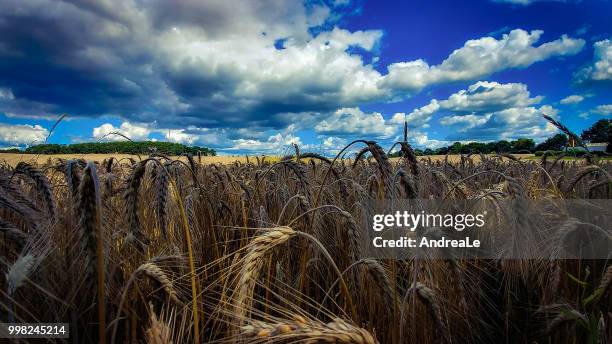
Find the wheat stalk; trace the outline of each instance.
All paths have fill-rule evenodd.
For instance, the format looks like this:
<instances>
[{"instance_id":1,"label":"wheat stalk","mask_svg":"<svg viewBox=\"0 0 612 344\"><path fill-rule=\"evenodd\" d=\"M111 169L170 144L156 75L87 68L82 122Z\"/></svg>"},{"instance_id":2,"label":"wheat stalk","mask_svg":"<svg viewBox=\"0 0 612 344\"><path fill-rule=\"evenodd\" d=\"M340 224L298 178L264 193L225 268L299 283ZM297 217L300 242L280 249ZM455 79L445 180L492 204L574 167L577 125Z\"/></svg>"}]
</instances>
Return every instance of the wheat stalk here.
<instances>
[{"instance_id":1,"label":"wheat stalk","mask_svg":"<svg viewBox=\"0 0 612 344\"><path fill-rule=\"evenodd\" d=\"M123 198L124 198L129 236L128 238L130 243L140 251L144 251L145 246L148 245L148 240L141 227L140 217L138 213L139 195L139 189L145 173L147 160L143 160L137 164L127 182L127 186Z\"/></svg>"},{"instance_id":2,"label":"wheat stalk","mask_svg":"<svg viewBox=\"0 0 612 344\"><path fill-rule=\"evenodd\" d=\"M115 319L112 323L111 339L111 343L115 343L117 330L120 317L124 307L123 306L127 297L127 294L132 284L139 276L144 275L154 280L160 284L171 300L181 306L182 302L178 299L176 291L171 281L159 266L154 261L157 259L153 258L153 259L139 266L131 275L123 288L116 314ZM193 317L197 319L197 314Z\"/></svg>"},{"instance_id":3,"label":"wheat stalk","mask_svg":"<svg viewBox=\"0 0 612 344\"><path fill-rule=\"evenodd\" d=\"M252 299L253 291L262 268L264 264L264 258L273 248L284 243L297 233L289 227L276 227L265 230L247 245L247 252L241 263L241 267L234 294L234 300L233 304L234 312L238 319L245 319Z\"/></svg>"},{"instance_id":4,"label":"wheat stalk","mask_svg":"<svg viewBox=\"0 0 612 344\"><path fill-rule=\"evenodd\" d=\"M308 320L301 316L295 315L293 321L288 321L272 323L261 321L252 321L247 325L241 326L241 336L254 342L283 342L326 343L361 344L377 344L378 342L373 335L366 330L353 325L339 318L337 318L327 324Z\"/></svg>"},{"instance_id":5,"label":"wheat stalk","mask_svg":"<svg viewBox=\"0 0 612 344\"><path fill-rule=\"evenodd\" d=\"M564 133L570 137L574 139L577 144L588 150L588 149L584 144L584 143L580 138L580 137L567 128L567 127L560 122L547 115L543 115L544 118Z\"/></svg>"},{"instance_id":6,"label":"wheat stalk","mask_svg":"<svg viewBox=\"0 0 612 344\"><path fill-rule=\"evenodd\" d=\"M605 292L612 284L612 265L609 265L601 279L601 281L597 289L602 291Z\"/></svg>"},{"instance_id":7,"label":"wheat stalk","mask_svg":"<svg viewBox=\"0 0 612 344\"><path fill-rule=\"evenodd\" d=\"M20 256L9 268L6 274L7 285L7 289L8 317L9 322L15 322L14 317L14 306L13 297L16 293L17 289L21 287L33 272L36 266L36 258L31 254L26 254Z\"/></svg>"},{"instance_id":8,"label":"wheat stalk","mask_svg":"<svg viewBox=\"0 0 612 344\"><path fill-rule=\"evenodd\" d=\"M450 337L449 336L447 326L446 326L442 316L442 312L439 300L437 294L431 289L422 283L420 282L415 282L410 288L408 292L416 291L416 294L421 301L430 309L432 318L441 335L444 340L448 341Z\"/></svg>"},{"instance_id":9,"label":"wheat stalk","mask_svg":"<svg viewBox=\"0 0 612 344\"><path fill-rule=\"evenodd\" d=\"M403 187L406 195L409 199L414 199L418 197L418 191L416 185L412 179L405 172L405 171L400 168L396 173L394 180L398 177L399 177L400 183Z\"/></svg>"},{"instance_id":10,"label":"wheat stalk","mask_svg":"<svg viewBox=\"0 0 612 344\"><path fill-rule=\"evenodd\" d=\"M28 278L28 276L32 273L35 266L36 258L31 254L27 254L19 257L9 268L6 274L8 295L14 295L17 289L21 287Z\"/></svg>"},{"instance_id":11,"label":"wheat stalk","mask_svg":"<svg viewBox=\"0 0 612 344\"><path fill-rule=\"evenodd\" d=\"M14 243L19 251L26 243L27 239L27 235L16 227L14 224L4 220L0 218L0 232L2 232L7 240Z\"/></svg>"},{"instance_id":12,"label":"wheat stalk","mask_svg":"<svg viewBox=\"0 0 612 344\"><path fill-rule=\"evenodd\" d=\"M400 151L403 157L409 162L411 169L411 171L414 177L418 179L420 172L418 161L415 153L410 145L406 142L399 142L400 146Z\"/></svg>"},{"instance_id":13,"label":"wheat stalk","mask_svg":"<svg viewBox=\"0 0 612 344\"><path fill-rule=\"evenodd\" d=\"M15 169L15 173L19 173L27 176L34 181L37 190L41 193L47 207L47 212L50 220L53 221L56 216L56 205L52 190L48 180L44 174L38 169L24 162L20 162Z\"/></svg>"},{"instance_id":14,"label":"wheat stalk","mask_svg":"<svg viewBox=\"0 0 612 344\"><path fill-rule=\"evenodd\" d=\"M160 284L171 300L177 304L182 304L182 302L178 299L176 291L171 281L161 268L154 263L150 262L142 264L137 270L137 273L141 273L152 279L156 281Z\"/></svg>"},{"instance_id":15,"label":"wheat stalk","mask_svg":"<svg viewBox=\"0 0 612 344\"><path fill-rule=\"evenodd\" d=\"M355 220L351 214L346 211L339 212L346 221L347 237L349 254L349 258L351 263L355 262L359 260L361 256L361 232Z\"/></svg>"},{"instance_id":16,"label":"wheat stalk","mask_svg":"<svg viewBox=\"0 0 612 344\"><path fill-rule=\"evenodd\" d=\"M606 176L608 183L612 183L612 178L608 172L603 169L599 166L595 165L589 165L579 170L574 176L567 184L564 188L564 192L569 192L574 189L578 182L586 176L592 173L596 172L600 172Z\"/></svg>"},{"instance_id":17,"label":"wheat stalk","mask_svg":"<svg viewBox=\"0 0 612 344\"><path fill-rule=\"evenodd\" d=\"M150 316L149 318L150 324L149 328L145 330L145 340L147 344L173 344L171 330L169 325L163 321L158 318L153 309L153 307L150 303Z\"/></svg>"},{"instance_id":18,"label":"wheat stalk","mask_svg":"<svg viewBox=\"0 0 612 344\"><path fill-rule=\"evenodd\" d=\"M375 259L368 258L360 261L367 275L374 283L381 292L382 292L385 303L386 308L391 311L396 309L397 303L393 285L386 272L383 266Z\"/></svg>"},{"instance_id":19,"label":"wheat stalk","mask_svg":"<svg viewBox=\"0 0 612 344\"><path fill-rule=\"evenodd\" d=\"M167 238L168 216L168 209L167 205L168 199L168 190L169 178L168 173L164 167L156 164L154 169L155 173L154 177L155 191L154 204L160 229L164 238Z\"/></svg>"},{"instance_id":20,"label":"wheat stalk","mask_svg":"<svg viewBox=\"0 0 612 344\"><path fill-rule=\"evenodd\" d=\"M99 323L99 339L100 343L106 343L105 331L106 327L105 316L105 283L104 238L101 226L100 207L101 200L99 183L94 162L89 162L85 168L78 189L78 210L80 213L78 225L80 236L81 246L86 255L86 279L92 281L97 290L98 321ZM98 274L93 274L95 270Z\"/></svg>"}]
</instances>

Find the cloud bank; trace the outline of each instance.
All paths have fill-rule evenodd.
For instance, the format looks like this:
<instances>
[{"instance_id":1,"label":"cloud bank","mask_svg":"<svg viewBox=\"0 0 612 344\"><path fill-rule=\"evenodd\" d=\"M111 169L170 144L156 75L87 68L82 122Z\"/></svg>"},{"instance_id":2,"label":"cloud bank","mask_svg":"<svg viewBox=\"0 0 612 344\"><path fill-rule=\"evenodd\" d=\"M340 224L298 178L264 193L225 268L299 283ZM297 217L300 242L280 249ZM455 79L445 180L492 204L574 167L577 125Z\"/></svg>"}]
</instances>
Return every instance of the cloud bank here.
<instances>
[{"instance_id":1,"label":"cloud bank","mask_svg":"<svg viewBox=\"0 0 612 344\"><path fill-rule=\"evenodd\" d=\"M539 61L574 55L583 49L586 41L565 35L542 42L542 30L513 29L499 38L483 37L469 40L454 50L438 64L421 59L393 62L381 67L377 63L384 32L380 30L349 31L338 26L336 7L348 6L344 3L315 5L296 0L229 1L219 0L140 1L136 0L104 1L7 0L0 2L0 112L13 117L51 118L65 112L71 117L115 116L124 122L118 127L106 124L93 130L95 139L114 130L136 139L147 138L155 132L174 142L216 144L228 147L273 146L278 142L292 142L296 134L286 131L290 127L312 130L319 139L330 144L350 135L375 135L379 138L391 138L404 117L403 112L387 120L380 112L360 110L364 104L396 101L440 84L475 81L505 70L526 68ZM481 83L439 102L435 101L406 115L412 126L427 127L432 114L440 110L491 114L504 108L525 108L539 102L539 98L530 98L526 89L518 84L493 85ZM598 57L588 75L592 78L605 78L608 41L597 42ZM483 119L466 117L454 123L480 123ZM278 139L271 131L287 133Z\"/></svg>"},{"instance_id":2,"label":"cloud bank","mask_svg":"<svg viewBox=\"0 0 612 344\"><path fill-rule=\"evenodd\" d=\"M0 123L0 143L16 146L20 146L43 143L49 134L49 131L39 125L13 125Z\"/></svg>"},{"instance_id":3,"label":"cloud bank","mask_svg":"<svg viewBox=\"0 0 612 344\"><path fill-rule=\"evenodd\" d=\"M592 64L586 67L577 73L577 77L580 82L585 82L589 81L596 82L612 82L612 41L608 39L596 42L593 46L594 50L594 60Z\"/></svg>"},{"instance_id":4,"label":"cloud bank","mask_svg":"<svg viewBox=\"0 0 612 344\"><path fill-rule=\"evenodd\" d=\"M558 111L549 105L535 106L543 100L543 96L532 97L525 84L517 83L511 83L503 84L495 82L479 81L462 90L450 95L447 99L441 100L433 99L426 105L416 109L406 116L410 126L418 129L428 127L436 114L440 117L437 123L451 128L450 133L445 141L463 141L486 140L513 139L521 137L540 139L554 133L555 129L542 120L542 115L557 116ZM421 137L421 142L426 145L429 140Z\"/></svg>"}]
</instances>

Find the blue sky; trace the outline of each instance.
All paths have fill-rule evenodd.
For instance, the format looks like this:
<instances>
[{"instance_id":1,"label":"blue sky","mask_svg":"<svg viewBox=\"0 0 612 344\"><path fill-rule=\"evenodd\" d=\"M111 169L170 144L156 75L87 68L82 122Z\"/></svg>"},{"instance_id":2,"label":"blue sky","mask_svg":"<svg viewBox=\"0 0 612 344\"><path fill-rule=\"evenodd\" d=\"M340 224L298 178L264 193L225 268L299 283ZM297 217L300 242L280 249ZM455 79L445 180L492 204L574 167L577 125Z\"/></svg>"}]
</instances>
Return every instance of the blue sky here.
<instances>
[{"instance_id":1,"label":"blue sky","mask_svg":"<svg viewBox=\"0 0 612 344\"><path fill-rule=\"evenodd\" d=\"M220 154L268 153L281 154L296 142L304 149L331 154L353 139L366 138L389 144L399 137L404 119L409 123L409 140L417 147L438 147L457 141L484 141L525 137L540 141L555 134L557 130L542 119L543 113L559 119L577 133L599 119L612 117L612 27L610 23L611 1L536 1L532 0L464 1L404 1L390 2L355 0L315 1L161 1L8 0L0 3L0 147L23 147L44 141L55 120L62 114L68 115L48 139L52 144L123 139L107 133L119 132L137 140L165 140L216 148Z\"/></svg>"}]
</instances>

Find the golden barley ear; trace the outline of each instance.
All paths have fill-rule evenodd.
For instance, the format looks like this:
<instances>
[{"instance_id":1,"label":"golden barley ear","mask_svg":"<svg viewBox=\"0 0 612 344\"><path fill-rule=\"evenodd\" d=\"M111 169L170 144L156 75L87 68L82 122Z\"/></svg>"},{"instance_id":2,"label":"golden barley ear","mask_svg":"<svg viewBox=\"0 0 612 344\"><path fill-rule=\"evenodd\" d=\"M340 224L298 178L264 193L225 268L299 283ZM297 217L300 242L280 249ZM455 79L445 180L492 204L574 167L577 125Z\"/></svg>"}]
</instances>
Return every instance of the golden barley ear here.
<instances>
[{"instance_id":1,"label":"golden barley ear","mask_svg":"<svg viewBox=\"0 0 612 344\"><path fill-rule=\"evenodd\" d=\"M584 167L577 172L572 179L568 181L568 183L564 186L563 191L567 193L572 191L579 182L585 177L593 173L598 173L602 175L606 178L608 183L612 183L612 176L605 170L599 166L595 165L590 165Z\"/></svg>"},{"instance_id":2,"label":"golden barley ear","mask_svg":"<svg viewBox=\"0 0 612 344\"><path fill-rule=\"evenodd\" d=\"M238 278L234 289L233 304L235 319L238 319L238 326L242 325L243 321L248 318L248 313L251 306L253 292L262 269L266 255L275 247L284 243L297 233L288 227L274 227L266 230L252 240L247 246L247 252L245 256L242 260Z\"/></svg>"},{"instance_id":3,"label":"golden barley ear","mask_svg":"<svg viewBox=\"0 0 612 344\"><path fill-rule=\"evenodd\" d=\"M368 258L362 260L361 263L363 267L368 278L374 282L374 283L383 295L384 302L387 309L391 312L398 305L394 290L394 287L391 280L390 280L384 267L375 259Z\"/></svg>"},{"instance_id":4,"label":"golden barley ear","mask_svg":"<svg viewBox=\"0 0 612 344\"><path fill-rule=\"evenodd\" d=\"M400 152L403 158L404 158L408 161L410 166L410 170L412 174L415 178L419 178L420 170L419 165L416 154L410 145L406 142L399 142L400 146Z\"/></svg>"},{"instance_id":5,"label":"golden barley ear","mask_svg":"<svg viewBox=\"0 0 612 344\"><path fill-rule=\"evenodd\" d=\"M28 235L16 227L15 224L0 218L0 233L3 233L5 239L10 242L14 244L17 251L19 251L23 248L26 243Z\"/></svg>"},{"instance_id":6,"label":"golden barley ear","mask_svg":"<svg viewBox=\"0 0 612 344\"><path fill-rule=\"evenodd\" d=\"M177 304L182 306L182 303L177 296L177 292L173 285L172 281L170 279L162 269L154 263L150 262L141 265L138 269L136 273L141 273L150 278L158 282L171 300Z\"/></svg>"},{"instance_id":7,"label":"golden barley ear","mask_svg":"<svg viewBox=\"0 0 612 344\"><path fill-rule=\"evenodd\" d=\"M571 138L575 140L576 144L581 145L579 146L583 147L588 150L586 146L580 137L574 133L568 128L560 122L547 115L543 115L543 118L556 127Z\"/></svg>"},{"instance_id":8,"label":"golden barley ear","mask_svg":"<svg viewBox=\"0 0 612 344\"><path fill-rule=\"evenodd\" d=\"M414 179L406 174L404 170L399 168L395 175L394 180L399 177L399 182L402 187L407 198L414 199L418 197L418 192L417 185Z\"/></svg>"},{"instance_id":9,"label":"golden barley ear","mask_svg":"<svg viewBox=\"0 0 612 344\"><path fill-rule=\"evenodd\" d=\"M104 236L102 231L100 206L101 202L100 188L95 165L93 162L88 162L83 172L78 190L78 206L77 206L79 217L78 226L81 248L85 255L85 280L87 284L92 286L98 291L96 296L98 311L99 335L100 343L105 343L105 333L106 329L105 314L105 267Z\"/></svg>"},{"instance_id":10,"label":"golden barley ear","mask_svg":"<svg viewBox=\"0 0 612 344\"><path fill-rule=\"evenodd\" d=\"M356 326L340 318L336 318L327 323L322 323L318 321L307 319L299 315L294 315L292 320L285 320L274 323L263 321L251 321L246 325L241 326L240 337L248 341L259 342L284 342L323 343L354 344L378 344L376 337L366 330Z\"/></svg>"},{"instance_id":11,"label":"golden barley ear","mask_svg":"<svg viewBox=\"0 0 612 344\"><path fill-rule=\"evenodd\" d=\"M164 239L167 239L168 217L168 197L169 177L168 172L161 164L155 164L154 170L154 177L155 193L153 201L159 227Z\"/></svg>"},{"instance_id":12,"label":"golden barley ear","mask_svg":"<svg viewBox=\"0 0 612 344\"><path fill-rule=\"evenodd\" d=\"M126 189L123 197L124 199L125 211L128 229L128 237L127 242L132 246L138 249L139 252L144 252L145 247L150 243L143 230L138 210L139 200L139 191L146 169L147 160L143 160L136 165L127 181Z\"/></svg>"},{"instance_id":13,"label":"golden barley ear","mask_svg":"<svg viewBox=\"0 0 612 344\"><path fill-rule=\"evenodd\" d=\"M358 225L354 218L348 211L343 211L339 214L345 219L347 234L348 247L349 255L349 259L351 263L357 262L361 257L361 230Z\"/></svg>"},{"instance_id":14,"label":"golden barley ear","mask_svg":"<svg viewBox=\"0 0 612 344\"><path fill-rule=\"evenodd\" d=\"M30 178L35 184L37 190L41 195L45 203L48 216L52 223L56 217L56 204L52 189L48 179L41 170L29 164L24 162L19 162L15 169L15 173L21 174L26 176Z\"/></svg>"},{"instance_id":15,"label":"golden barley ear","mask_svg":"<svg viewBox=\"0 0 612 344\"><path fill-rule=\"evenodd\" d=\"M150 311L149 321L150 325L145 331L145 342L148 344L173 344L172 338L172 334L170 326L165 322L157 317L152 304L149 304Z\"/></svg>"},{"instance_id":16,"label":"golden barley ear","mask_svg":"<svg viewBox=\"0 0 612 344\"><path fill-rule=\"evenodd\" d=\"M600 283L597 289L602 291L605 292L612 284L612 265L609 265L601 279Z\"/></svg>"},{"instance_id":17,"label":"golden barley ear","mask_svg":"<svg viewBox=\"0 0 612 344\"><path fill-rule=\"evenodd\" d=\"M420 282L415 282L408 291L409 293L415 290L418 297L431 311L431 316L442 338L447 342L450 340L450 335L447 327L445 322L443 318L442 309L440 305L440 301L437 294L431 289L422 283Z\"/></svg>"}]
</instances>

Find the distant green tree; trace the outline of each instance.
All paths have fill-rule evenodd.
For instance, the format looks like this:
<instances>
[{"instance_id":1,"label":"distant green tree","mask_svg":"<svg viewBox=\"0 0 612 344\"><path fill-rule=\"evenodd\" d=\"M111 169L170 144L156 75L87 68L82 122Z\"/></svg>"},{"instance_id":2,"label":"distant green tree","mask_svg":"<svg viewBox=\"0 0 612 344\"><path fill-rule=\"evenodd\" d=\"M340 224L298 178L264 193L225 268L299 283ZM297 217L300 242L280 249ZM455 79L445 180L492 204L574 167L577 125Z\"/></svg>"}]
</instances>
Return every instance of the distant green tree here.
<instances>
[{"instance_id":1,"label":"distant green tree","mask_svg":"<svg viewBox=\"0 0 612 344\"><path fill-rule=\"evenodd\" d=\"M451 154L460 154L463 147L463 146L460 142L456 142L452 145L448 147L448 152L449 150Z\"/></svg>"},{"instance_id":2,"label":"distant green tree","mask_svg":"<svg viewBox=\"0 0 612 344\"><path fill-rule=\"evenodd\" d=\"M505 140L500 140L494 144L494 151L497 152L501 153L502 152L510 152L512 149L512 144L509 142Z\"/></svg>"},{"instance_id":3,"label":"distant green tree","mask_svg":"<svg viewBox=\"0 0 612 344\"><path fill-rule=\"evenodd\" d=\"M435 150L435 154L438 155L444 155L448 153L449 151L450 146L448 147L441 147Z\"/></svg>"},{"instance_id":4,"label":"distant green tree","mask_svg":"<svg viewBox=\"0 0 612 344\"><path fill-rule=\"evenodd\" d=\"M612 120L605 119L601 119L596 122L589 128L584 130L581 135L582 139L589 142L610 142L611 133L612 129Z\"/></svg>"},{"instance_id":5,"label":"distant green tree","mask_svg":"<svg viewBox=\"0 0 612 344\"><path fill-rule=\"evenodd\" d=\"M465 154L476 153L486 153L487 148L487 144L486 143L478 142L471 142L462 146L464 147L461 149L461 153Z\"/></svg>"},{"instance_id":6,"label":"distant green tree","mask_svg":"<svg viewBox=\"0 0 612 344\"><path fill-rule=\"evenodd\" d=\"M205 156L215 156L217 152L213 149L195 146L187 146L179 143L146 141L140 142L123 141L121 142L102 142L82 143L65 145L61 144L42 144L29 147L25 150L26 153L39 154L112 154L116 153L123 154L136 154L147 155L154 151L161 154L167 155L196 154L200 153Z\"/></svg>"},{"instance_id":7,"label":"distant green tree","mask_svg":"<svg viewBox=\"0 0 612 344\"><path fill-rule=\"evenodd\" d=\"M511 151L514 152L529 151L529 152L533 151L535 147L535 141L531 139L521 138L511 142L512 147Z\"/></svg>"},{"instance_id":8,"label":"distant green tree","mask_svg":"<svg viewBox=\"0 0 612 344\"><path fill-rule=\"evenodd\" d=\"M17 148L10 148L6 149L0 149L0 153L20 153L21 151Z\"/></svg>"},{"instance_id":9,"label":"distant green tree","mask_svg":"<svg viewBox=\"0 0 612 344\"><path fill-rule=\"evenodd\" d=\"M552 137L547 139L543 142L537 145L535 148L536 151L559 150L560 150L568 144L568 137L564 134L557 134Z\"/></svg>"}]
</instances>

